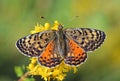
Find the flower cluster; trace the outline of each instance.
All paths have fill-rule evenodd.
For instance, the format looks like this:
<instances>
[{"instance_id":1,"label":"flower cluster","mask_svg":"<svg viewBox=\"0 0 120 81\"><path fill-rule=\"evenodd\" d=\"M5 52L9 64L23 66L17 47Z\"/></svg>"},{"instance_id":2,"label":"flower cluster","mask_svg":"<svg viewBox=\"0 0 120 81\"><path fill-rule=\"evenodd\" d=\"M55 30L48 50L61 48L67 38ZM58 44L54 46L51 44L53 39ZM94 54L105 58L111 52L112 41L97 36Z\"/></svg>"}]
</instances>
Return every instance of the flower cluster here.
<instances>
[{"instance_id":1,"label":"flower cluster","mask_svg":"<svg viewBox=\"0 0 120 81\"><path fill-rule=\"evenodd\" d=\"M62 81L65 77L67 72L70 72L68 71L73 70L75 74L76 70L77 72L77 67L73 66L69 66L67 65L63 62L62 61L60 65L55 67L56 68L49 68L41 65L37 63L37 58L33 58L35 57L31 58L31 62L30 63L27 67L29 72L29 75L38 75L42 77L45 81L50 81L50 79L55 79L59 81ZM34 27L36 28L30 32L32 34L46 30L52 29L53 30L57 30L58 28L59 22L58 21L54 21L53 27L52 25L51 27L49 23L45 23L45 25L44 26L37 24L38 25Z\"/></svg>"}]
</instances>

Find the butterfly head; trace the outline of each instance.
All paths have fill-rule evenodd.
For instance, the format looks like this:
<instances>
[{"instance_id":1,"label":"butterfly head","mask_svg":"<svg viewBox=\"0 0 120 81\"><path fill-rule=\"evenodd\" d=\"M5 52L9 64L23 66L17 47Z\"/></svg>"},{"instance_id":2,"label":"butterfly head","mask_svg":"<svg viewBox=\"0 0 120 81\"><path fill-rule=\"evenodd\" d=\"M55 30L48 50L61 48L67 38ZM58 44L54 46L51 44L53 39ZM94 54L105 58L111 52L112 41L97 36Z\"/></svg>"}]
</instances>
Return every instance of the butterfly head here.
<instances>
[{"instance_id":1,"label":"butterfly head","mask_svg":"<svg viewBox=\"0 0 120 81\"><path fill-rule=\"evenodd\" d=\"M62 30L63 29L63 25L61 24L58 25L58 30Z\"/></svg>"}]
</instances>

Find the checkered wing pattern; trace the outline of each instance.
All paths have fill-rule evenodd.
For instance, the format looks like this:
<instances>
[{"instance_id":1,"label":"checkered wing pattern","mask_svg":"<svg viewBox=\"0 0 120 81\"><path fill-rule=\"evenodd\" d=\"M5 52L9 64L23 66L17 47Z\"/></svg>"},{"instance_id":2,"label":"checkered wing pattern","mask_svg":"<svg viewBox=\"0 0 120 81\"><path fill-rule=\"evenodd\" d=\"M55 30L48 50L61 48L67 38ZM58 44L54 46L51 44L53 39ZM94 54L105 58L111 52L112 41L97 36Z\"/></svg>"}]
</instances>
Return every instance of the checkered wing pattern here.
<instances>
[{"instance_id":1,"label":"checkered wing pattern","mask_svg":"<svg viewBox=\"0 0 120 81\"><path fill-rule=\"evenodd\" d=\"M52 31L44 31L46 32L41 32L29 35L24 37L20 39L16 42L16 46L21 53L29 57L36 57L40 55L45 49L47 45L48 45L51 40L55 38L55 33Z\"/></svg>"},{"instance_id":2,"label":"checkered wing pattern","mask_svg":"<svg viewBox=\"0 0 120 81\"><path fill-rule=\"evenodd\" d=\"M101 45L104 41L105 37L105 33L102 31L94 29L86 28L75 28L71 29L68 29L64 30L64 34L73 40L82 48L87 52L92 51L93 51L99 47L101 46Z\"/></svg>"}]
</instances>

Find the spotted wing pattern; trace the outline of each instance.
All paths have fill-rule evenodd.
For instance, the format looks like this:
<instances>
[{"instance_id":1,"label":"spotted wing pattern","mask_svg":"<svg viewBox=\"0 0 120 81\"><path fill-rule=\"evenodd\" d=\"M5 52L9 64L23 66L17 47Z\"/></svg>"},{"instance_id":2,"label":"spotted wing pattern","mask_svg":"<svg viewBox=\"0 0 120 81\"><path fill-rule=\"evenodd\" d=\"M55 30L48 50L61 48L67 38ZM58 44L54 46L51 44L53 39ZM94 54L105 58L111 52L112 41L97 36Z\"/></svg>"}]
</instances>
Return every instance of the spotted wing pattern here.
<instances>
[{"instance_id":1,"label":"spotted wing pattern","mask_svg":"<svg viewBox=\"0 0 120 81\"><path fill-rule=\"evenodd\" d=\"M85 61L85 60L87 57L87 55L84 49L82 48L76 43L68 37L66 38L68 38L66 42L67 44L67 51L68 49L67 54L65 58L65 63L69 65L76 66L80 64Z\"/></svg>"},{"instance_id":2,"label":"spotted wing pattern","mask_svg":"<svg viewBox=\"0 0 120 81\"><path fill-rule=\"evenodd\" d=\"M77 29L74 28L72 29L68 29L64 30L64 32L68 37L72 39L82 48L83 48L86 52L93 51L99 47L100 47L100 46L104 41L105 37L105 33L102 31L94 29L84 28L75 28Z\"/></svg>"},{"instance_id":3,"label":"spotted wing pattern","mask_svg":"<svg viewBox=\"0 0 120 81\"><path fill-rule=\"evenodd\" d=\"M20 52L23 52L21 53L29 57L37 57L38 56L43 52L50 41L55 38L55 33L52 31L46 31L44 32L37 33L35 34L29 35L20 39L16 42L16 46Z\"/></svg>"},{"instance_id":4,"label":"spotted wing pattern","mask_svg":"<svg viewBox=\"0 0 120 81\"><path fill-rule=\"evenodd\" d=\"M41 65L51 68L56 66L60 64L62 60L61 56L60 55L59 53L58 55L58 50L57 52L55 41L54 40L50 42L47 46L42 54L38 57L38 61Z\"/></svg>"}]
</instances>

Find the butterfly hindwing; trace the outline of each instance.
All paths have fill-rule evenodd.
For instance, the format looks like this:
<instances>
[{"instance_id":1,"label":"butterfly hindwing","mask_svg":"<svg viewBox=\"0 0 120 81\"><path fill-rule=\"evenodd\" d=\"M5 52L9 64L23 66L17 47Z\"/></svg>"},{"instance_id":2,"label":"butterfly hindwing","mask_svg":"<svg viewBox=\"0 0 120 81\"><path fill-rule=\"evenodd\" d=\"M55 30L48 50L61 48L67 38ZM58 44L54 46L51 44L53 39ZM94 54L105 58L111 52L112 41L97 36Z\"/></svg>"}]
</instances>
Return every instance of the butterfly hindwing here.
<instances>
[{"instance_id":1,"label":"butterfly hindwing","mask_svg":"<svg viewBox=\"0 0 120 81\"><path fill-rule=\"evenodd\" d=\"M21 53L29 57L35 57L40 55L44 50L50 41L55 37L55 33L52 31L44 31L46 32L41 32L29 35L20 39L16 42L16 46L20 52L23 52Z\"/></svg>"},{"instance_id":2,"label":"butterfly hindwing","mask_svg":"<svg viewBox=\"0 0 120 81\"><path fill-rule=\"evenodd\" d=\"M43 53L38 57L38 61L41 65L51 68L56 66L60 64L62 60L61 56L58 54L56 47L55 40L54 40L50 42L46 47Z\"/></svg>"},{"instance_id":3,"label":"butterfly hindwing","mask_svg":"<svg viewBox=\"0 0 120 81\"><path fill-rule=\"evenodd\" d=\"M101 46L101 45L104 41L105 37L105 33L102 31L94 29L84 28L75 28L71 29L68 29L64 30L64 33L69 37L74 40L77 44L87 52L92 51L96 49Z\"/></svg>"},{"instance_id":4,"label":"butterfly hindwing","mask_svg":"<svg viewBox=\"0 0 120 81\"><path fill-rule=\"evenodd\" d=\"M76 43L71 39L68 37L67 38L67 42L66 40L67 46L67 51L68 49L67 54L65 58L65 62L66 64L76 66L80 64L86 60L87 56L87 55L83 48L82 48L78 45L76 44L78 43Z\"/></svg>"}]
</instances>

